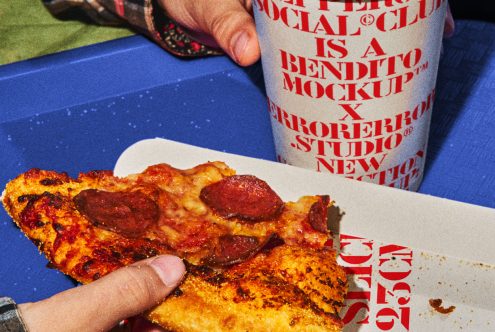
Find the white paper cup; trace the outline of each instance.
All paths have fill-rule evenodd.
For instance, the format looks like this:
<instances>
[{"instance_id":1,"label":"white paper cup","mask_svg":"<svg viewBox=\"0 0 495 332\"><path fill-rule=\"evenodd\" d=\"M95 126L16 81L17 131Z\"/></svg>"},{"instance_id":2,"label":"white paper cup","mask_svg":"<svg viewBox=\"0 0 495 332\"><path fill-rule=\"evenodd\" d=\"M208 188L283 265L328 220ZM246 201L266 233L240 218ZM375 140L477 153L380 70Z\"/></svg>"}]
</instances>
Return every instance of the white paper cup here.
<instances>
[{"instance_id":1,"label":"white paper cup","mask_svg":"<svg viewBox=\"0 0 495 332\"><path fill-rule=\"evenodd\" d=\"M262 62L274 137L279 161L293 165L402 189L417 190L423 175L428 136L447 5L447 0L254 0L254 12L262 54Z\"/></svg>"}]
</instances>

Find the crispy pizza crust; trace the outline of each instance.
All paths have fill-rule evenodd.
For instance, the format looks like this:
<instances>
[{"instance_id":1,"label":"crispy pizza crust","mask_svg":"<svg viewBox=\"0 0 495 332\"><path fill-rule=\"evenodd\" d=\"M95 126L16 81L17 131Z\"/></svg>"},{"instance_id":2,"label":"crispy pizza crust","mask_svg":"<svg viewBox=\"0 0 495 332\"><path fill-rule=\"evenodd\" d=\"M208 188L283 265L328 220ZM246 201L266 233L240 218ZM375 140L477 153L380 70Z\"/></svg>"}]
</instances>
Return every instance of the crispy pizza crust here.
<instances>
[{"instance_id":1,"label":"crispy pizza crust","mask_svg":"<svg viewBox=\"0 0 495 332\"><path fill-rule=\"evenodd\" d=\"M236 172L221 162L210 162L184 171L165 164L152 166L142 173L122 178L115 177L108 170L85 173L73 179L64 173L34 169L22 174L7 184L2 199L5 208L27 237L33 241L49 260L52 266L83 283L91 282L121 267L158 254L174 254L186 260L188 273L179 288L162 303L147 314L149 319L169 330L178 331L340 331L343 325L338 315L347 291L346 272L337 264L335 252L325 245L330 237L323 224L330 201L324 196L306 196L295 202L280 203L266 185L256 179L234 178ZM100 195L112 197L111 208L116 209L129 200L142 204L143 200L150 200L159 208L158 216L152 216L146 230L138 230L140 219L133 225L120 225L108 221L108 211L96 212L86 205L96 204ZM261 212L240 206L243 201L256 201L256 197L271 204L259 204ZM80 203L83 193L97 198ZM245 186L257 186L262 188L245 193ZM244 252L227 253L240 246ZM229 200L229 192L242 197ZM276 245L266 245L275 239Z\"/></svg>"}]
</instances>

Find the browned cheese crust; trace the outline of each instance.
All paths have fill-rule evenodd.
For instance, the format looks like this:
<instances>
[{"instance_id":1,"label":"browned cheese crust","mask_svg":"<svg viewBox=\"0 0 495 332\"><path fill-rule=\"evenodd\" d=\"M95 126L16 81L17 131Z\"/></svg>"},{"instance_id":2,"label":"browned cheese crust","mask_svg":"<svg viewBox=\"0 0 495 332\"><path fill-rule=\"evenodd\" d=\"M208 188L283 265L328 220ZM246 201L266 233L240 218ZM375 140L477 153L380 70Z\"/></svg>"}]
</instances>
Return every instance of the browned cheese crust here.
<instances>
[{"instance_id":1,"label":"browned cheese crust","mask_svg":"<svg viewBox=\"0 0 495 332\"><path fill-rule=\"evenodd\" d=\"M222 162L210 162L184 171L165 164L151 166L142 173L122 178L114 177L110 171L98 171L81 174L75 180L64 173L34 169L22 174L7 184L2 200L6 210L28 238L46 255L52 266L83 283L91 282L121 267L152 256L167 253L177 255L186 261L188 273L179 288L160 305L148 313L149 319L172 331L340 331L343 325L337 313L342 306L347 289L345 272L336 262L335 252L324 245L330 237L325 227L326 211L331 203L327 196L304 196L296 202L284 203L265 182L251 176L237 176L234 171Z\"/></svg>"}]
</instances>

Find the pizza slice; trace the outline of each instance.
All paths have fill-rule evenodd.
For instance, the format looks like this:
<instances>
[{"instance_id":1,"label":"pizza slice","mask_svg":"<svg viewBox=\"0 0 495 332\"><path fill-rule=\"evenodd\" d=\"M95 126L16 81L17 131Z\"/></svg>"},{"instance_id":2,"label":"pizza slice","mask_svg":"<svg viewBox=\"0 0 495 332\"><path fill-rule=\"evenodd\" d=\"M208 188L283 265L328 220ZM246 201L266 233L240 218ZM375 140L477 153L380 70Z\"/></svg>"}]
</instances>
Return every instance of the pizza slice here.
<instances>
[{"instance_id":1,"label":"pizza slice","mask_svg":"<svg viewBox=\"0 0 495 332\"><path fill-rule=\"evenodd\" d=\"M340 331L343 325L338 315L347 291L346 273L336 262L335 252L328 246L327 209L332 204L328 196L305 196L294 202L285 202L262 180L252 175L236 175L235 171L222 162L210 162L185 170L180 170L166 164L153 165L141 173L121 178L113 176L111 171L94 171L71 178L65 173L32 169L7 184L2 201L7 211L26 236L33 241L49 260L51 265L82 283L91 282L121 267L158 254L173 254L185 259L188 273L182 284L162 303L147 314L147 318L171 331Z\"/></svg>"}]
</instances>

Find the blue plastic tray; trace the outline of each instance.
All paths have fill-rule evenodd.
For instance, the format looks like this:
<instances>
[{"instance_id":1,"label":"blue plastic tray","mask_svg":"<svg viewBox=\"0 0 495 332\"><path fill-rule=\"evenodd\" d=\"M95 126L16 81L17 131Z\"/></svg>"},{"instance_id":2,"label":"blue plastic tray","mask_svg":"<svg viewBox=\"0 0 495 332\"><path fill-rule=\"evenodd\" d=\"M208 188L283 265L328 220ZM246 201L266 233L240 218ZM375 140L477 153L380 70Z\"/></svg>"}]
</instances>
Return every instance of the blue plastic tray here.
<instances>
[{"instance_id":1,"label":"blue plastic tray","mask_svg":"<svg viewBox=\"0 0 495 332\"><path fill-rule=\"evenodd\" d=\"M169 55L143 37L131 37L0 67L0 144L1 156L0 187L10 179L32 167L65 171L74 176L81 171L112 168L117 158L126 147L143 138L161 137L217 150L271 160L275 157L260 65L242 69L225 57L190 60L181 60ZM456 36L445 43L429 145L426 173L419 192L495 208L495 25L481 22L459 22ZM0 208L0 294L12 296L18 302L38 300L73 286L74 281L47 267L45 257L35 254L36 249L13 224L5 212Z\"/></svg>"}]
</instances>

